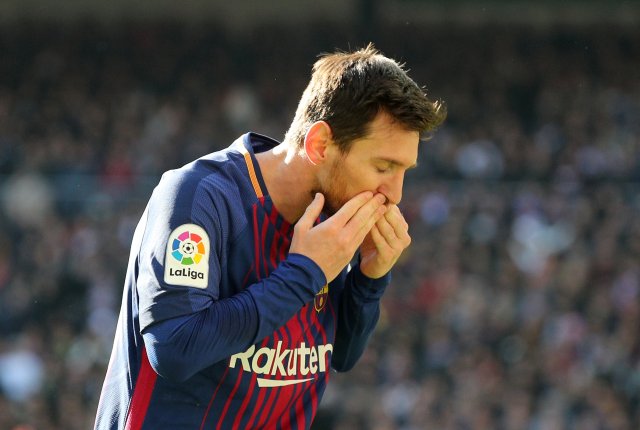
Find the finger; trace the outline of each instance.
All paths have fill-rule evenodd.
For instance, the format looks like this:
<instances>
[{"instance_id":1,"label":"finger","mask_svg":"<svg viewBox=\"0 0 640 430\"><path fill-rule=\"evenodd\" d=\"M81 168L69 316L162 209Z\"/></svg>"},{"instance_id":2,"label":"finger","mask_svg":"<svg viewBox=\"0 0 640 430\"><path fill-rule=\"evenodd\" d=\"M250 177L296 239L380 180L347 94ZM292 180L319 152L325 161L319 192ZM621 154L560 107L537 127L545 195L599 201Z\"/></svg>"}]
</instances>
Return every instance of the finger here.
<instances>
[{"instance_id":1,"label":"finger","mask_svg":"<svg viewBox=\"0 0 640 430\"><path fill-rule=\"evenodd\" d=\"M388 209L384 205L386 198L383 194L377 193L376 195L364 204L356 211L348 222L354 232L357 232L364 228L368 232L378 219Z\"/></svg>"},{"instance_id":2,"label":"finger","mask_svg":"<svg viewBox=\"0 0 640 430\"><path fill-rule=\"evenodd\" d=\"M385 219L393 229L396 237L404 239L409 237L408 232L409 227L407 223L399 209L395 204L389 208L385 214Z\"/></svg>"},{"instance_id":3,"label":"finger","mask_svg":"<svg viewBox=\"0 0 640 430\"><path fill-rule=\"evenodd\" d=\"M398 240L398 236L394 227L389 221L385 212L385 216L381 217L376 223L375 226L384 239L390 244Z\"/></svg>"},{"instance_id":4,"label":"finger","mask_svg":"<svg viewBox=\"0 0 640 430\"><path fill-rule=\"evenodd\" d=\"M397 249L393 247L391 243L384 237L379 228L377 224L370 230L370 235L374 245L377 251L380 262L384 262L388 263L396 260L399 255L402 251L402 248Z\"/></svg>"},{"instance_id":5,"label":"finger","mask_svg":"<svg viewBox=\"0 0 640 430\"><path fill-rule=\"evenodd\" d=\"M313 227L316 220L320 215L324 204L324 196L320 193L316 193L314 198L310 204L307 207L301 218L298 220L297 225L306 230L308 230Z\"/></svg>"},{"instance_id":6,"label":"finger","mask_svg":"<svg viewBox=\"0 0 640 430\"><path fill-rule=\"evenodd\" d=\"M371 238L378 252L385 252L390 247L389 244L380 231L377 223L372 228L370 232Z\"/></svg>"},{"instance_id":7,"label":"finger","mask_svg":"<svg viewBox=\"0 0 640 430\"><path fill-rule=\"evenodd\" d=\"M352 234L355 242L361 243L369 232L379 220L383 218L387 208L382 203L383 199L375 198L364 206L354 215L345 228L346 234ZM376 207L377 203L380 205Z\"/></svg>"},{"instance_id":8,"label":"finger","mask_svg":"<svg viewBox=\"0 0 640 430\"><path fill-rule=\"evenodd\" d=\"M360 209L368 203L371 203L373 199L373 193L370 191L365 191L358 194L345 203L331 218L342 226L346 225L354 216Z\"/></svg>"}]
</instances>

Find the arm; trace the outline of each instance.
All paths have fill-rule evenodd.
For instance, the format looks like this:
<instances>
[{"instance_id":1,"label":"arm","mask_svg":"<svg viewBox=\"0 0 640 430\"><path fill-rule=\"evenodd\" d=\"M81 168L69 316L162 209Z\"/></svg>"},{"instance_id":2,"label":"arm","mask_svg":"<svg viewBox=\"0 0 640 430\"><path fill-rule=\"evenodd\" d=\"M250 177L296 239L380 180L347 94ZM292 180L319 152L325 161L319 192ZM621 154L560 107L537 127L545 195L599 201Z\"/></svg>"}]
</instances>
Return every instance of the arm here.
<instances>
[{"instance_id":1,"label":"arm","mask_svg":"<svg viewBox=\"0 0 640 430\"><path fill-rule=\"evenodd\" d=\"M332 356L332 367L336 370L342 372L350 370L361 356L376 325L380 314L379 304L384 291L390 280L390 275L388 274L378 279L371 279L362 274L357 265L347 275L338 310L338 318L334 352Z\"/></svg>"},{"instance_id":2,"label":"arm","mask_svg":"<svg viewBox=\"0 0 640 430\"><path fill-rule=\"evenodd\" d=\"M231 296L223 296L220 287L224 268L223 261L230 237L238 237L246 228L251 228L243 216L245 210L227 202L238 198L222 186L210 186L198 175L167 173L151 197L141 240L135 245L136 266L128 276L135 277L134 299L138 302L140 331L150 363L157 373L172 380L183 381L234 353L242 351L271 333L286 321L306 303L310 301L326 282L323 272L311 259L293 251L269 276ZM186 267L198 271L198 279L175 276L176 271L185 270L179 255L174 257L175 244L184 239L185 230L199 235L199 254L203 256Z\"/></svg>"},{"instance_id":3,"label":"arm","mask_svg":"<svg viewBox=\"0 0 640 430\"><path fill-rule=\"evenodd\" d=\"M379 219L371 229L360 247L359 264L347 276L339 307L338 322L334 354L332 358L332 366L339 371L346 371L352 368L363 352L370 335L374 329L379 316L379 306L380 300L390 280L389 272L411 240L408 231L408 226L397 206L392 205L387 208L384 216Z\"/></svg>"},{"instance_id":4,"label":"arm","mask_svg":"<svg viewBox=\"0 0 640 430\"><path fill-rule=\"evenodd\" d=\"M141 268L140 309L141 330L151 365L160 375L177 380L185 380L199 371L233 354L244 350L286 323L303 305L311 301L322 287L346 266L355 249L375 221L374 215L380 211L381 199L374 199L372 193L364 193L356 197L333 217L318 225L313 225L322 210L323 199L318 196L295 226L289 256L270 276L231 297L218 300L217 290L220 279L220 267L215 252L223 236L220 221L211 210L190 211L188 220L202 226L212 236L209 261L208 285L207 289L178 287L161 283L163 267L156 256L164 254L163 248L154 250L152 256L146 256L143 261L154 261L154 267ZM154 239L152 234L147 242L167 244L166 234ZM159 218L153 217L150 223L157 223ZM162 202L171 201L165 197Z\"/></svg>"},{"instance_id":5,"label":"arm","mask_svg":"<svg viewBox=\"0 0 640 430\"><path fill-rule=\"evenodd\" d=\"M285 323L306 303L312 300L325 282L324 274L310 259L298 254L292 254L268 277L231 297L212 302L204 309L195 313L174 318L150 326L142 333L151 365L158 374L171 380L184 381L199 371L233 354L244 350L270 334Z\"/></svg>"}]
</instances>

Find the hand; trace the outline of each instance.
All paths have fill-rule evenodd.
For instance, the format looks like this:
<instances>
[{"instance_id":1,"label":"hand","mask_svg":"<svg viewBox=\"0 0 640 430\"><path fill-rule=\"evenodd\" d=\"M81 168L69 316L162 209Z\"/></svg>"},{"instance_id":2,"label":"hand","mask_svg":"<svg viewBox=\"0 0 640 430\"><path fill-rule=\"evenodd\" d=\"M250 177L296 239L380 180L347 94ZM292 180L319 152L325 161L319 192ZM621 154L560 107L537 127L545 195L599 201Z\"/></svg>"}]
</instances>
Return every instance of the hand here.
<instances>
[{"instance_id":1,"label":"hand","mask_svg":"<svg viewBox=\"0 0 640 430\"><path fill-rule=\"evenodd\" d=\"M399 209L396 205L390 205L383 217L378 220L364 240L360 250L361 261L360 262L360 270L366 276L373 279L379 278L389 272L402 253L411 243L411 239L408 233L408 225L401 213Z\"/></svg>"},{"instance_id":2,"label":"hand","mask_svg":"<svg viewBox=\"0 0 640 430\"><path fill-rule=\"evenodd\" d=\"M332 281L349 263L366 236L376 223L384 214L387 209L384 205L385 199L382 194L375 195L368 190L355 196L342 206L335 214L316 226L313 225L321 212L324 204L324 196L319 192L295 226L290 249L290 253L299 253L312 259L323 271L328 282Z\"/></svg>"}]
</instances>

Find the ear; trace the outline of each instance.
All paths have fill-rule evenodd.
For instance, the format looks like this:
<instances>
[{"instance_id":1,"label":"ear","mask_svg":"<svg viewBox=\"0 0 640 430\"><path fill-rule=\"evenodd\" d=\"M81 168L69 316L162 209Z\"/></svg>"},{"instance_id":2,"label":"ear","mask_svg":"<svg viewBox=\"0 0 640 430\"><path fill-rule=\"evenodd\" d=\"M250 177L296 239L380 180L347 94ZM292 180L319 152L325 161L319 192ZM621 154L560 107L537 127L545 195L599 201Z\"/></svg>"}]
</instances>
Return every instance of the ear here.
<instances>
[{"instance_id":1,"label":"ear","mask_svg":"<svg viewBox=\"0 0 640 430\"><path fill-rule=\"evenodd\" d=\"M305 136L304 145L305 154L312 164L316 165L321 163L327 159L327 149L332 142L332 133L330 125L324 121L317 121L309 128Z\"/></svg>"}]
</instances>

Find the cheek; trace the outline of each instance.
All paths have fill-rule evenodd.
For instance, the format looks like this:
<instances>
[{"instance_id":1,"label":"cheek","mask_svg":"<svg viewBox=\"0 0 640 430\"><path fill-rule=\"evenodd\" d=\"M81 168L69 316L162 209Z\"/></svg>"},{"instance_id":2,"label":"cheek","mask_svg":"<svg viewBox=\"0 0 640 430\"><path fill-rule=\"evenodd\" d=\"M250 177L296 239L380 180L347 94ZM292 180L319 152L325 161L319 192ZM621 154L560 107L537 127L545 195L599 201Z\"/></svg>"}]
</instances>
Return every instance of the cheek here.
<instances>
[{"instance_id":1,"label":"cheek","mask_svg":"<svg viewBox=\"0 0 640 430\"><path fill-rule=\"evenodd\" d=\"M351 163L345 163L343 164L334 166L329 179L331 194L339 201L341 205L356 195L364 191L370 191L377 192L381 184L376 175L372 172L357 164Z\"/></svg>"},{"instance_id":2,"label":"cheek","mask_svg":"<svg viewBox=\"0 0 640 430\"><path fill-rule=\"evenodd\" d=\"M359 171L354 171L350 173L349 188L353 195L357 194L364 191L370 191L374 192L377 191L381 184L378 177L370 171L364 171L364 169L360 169Z\"/></svg>"},{"instance_id":3,"label":"cheek","mask_svg":"<svg viewBox=\"0 0 640 430\"><path fill-rule=\"evenodd\" d=\"M338 172L333 179L335 186L335 190L343 195L342 197L347 200L361 192L366 190L370 190L367 185L367 182L360 173L354 170L345 170Z\"/></svg>"}]
</instances>

